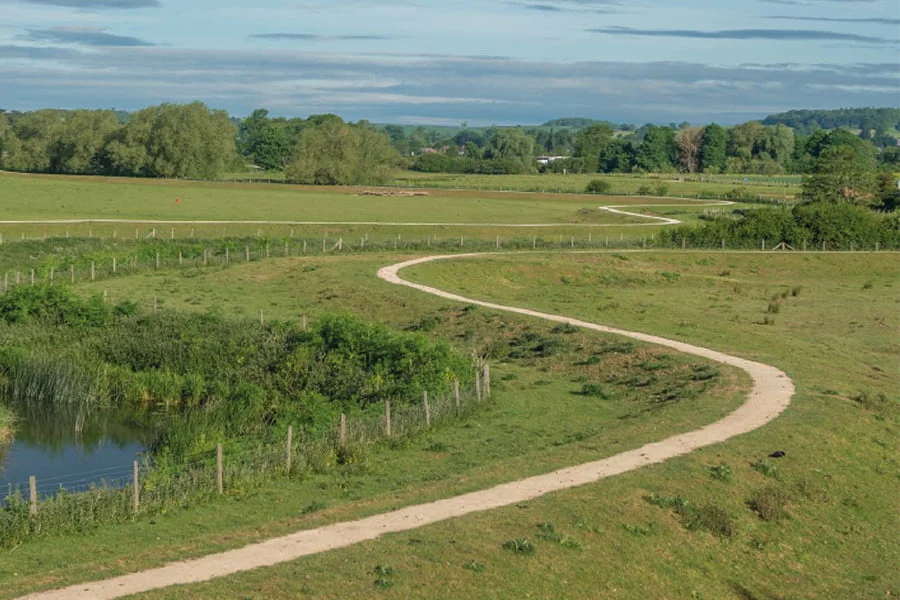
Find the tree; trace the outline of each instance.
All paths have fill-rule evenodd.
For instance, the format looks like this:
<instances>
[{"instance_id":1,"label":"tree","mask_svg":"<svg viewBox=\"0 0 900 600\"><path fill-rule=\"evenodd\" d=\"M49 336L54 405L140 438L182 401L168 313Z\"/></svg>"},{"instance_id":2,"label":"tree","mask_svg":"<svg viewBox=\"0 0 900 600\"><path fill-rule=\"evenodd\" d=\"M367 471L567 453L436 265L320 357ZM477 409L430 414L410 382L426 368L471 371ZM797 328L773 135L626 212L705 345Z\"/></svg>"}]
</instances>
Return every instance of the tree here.
<instances>
[{"instance_id":1,"label":"tree","mask_svg":"<svg viewBox=\"0 0 900 600\"><path fill-rule=\"evenodd\" d=\"M102 149L111 136L121 128L113 111L107 110L90 111L86 110L78 110L66 114L61 125L57 129L48 149L50 161L48 171L55 173L90 174L103 170L100 165Z\"/></svg>"},{"instance_id":2,"label":"tree","mask_svg":"<svg viewBox=\"0 0 900 600\"><path fill-rule=\"evenodd\" d=\"M629 172L632 168L635 158L635 150L633 145L628 140L621 138L614 138L601 152L599 156L598 167L599 172L610 173L622 173Z\"/></svg>"},{"instance_id":3,"label":"tree","mask_svg":"<svg viewBox=\"0 0 900 600\"><path fill-rule=\"evenodd\" d=\"M760 122L752 121L734 127L729 131L729 135L727 147L727 154L731 157L737 158L744 163L748 163L753 158L761 151L766 138L766 133L765 128Z\"/></svg>"},{"instance_id":4,"label":"tree","mask_svg":"<svg viewBox=\"0 0 900 600\"><path fill-rule=\"evenodd\" d=\"M268 170L282 170L290 155L292 144L287 129L288 122L283 119L269 119L267 109L257 109L246 119L242 121L238 130L237 145L240 154L261 168Z\"/></svg>"},{"instance_id":5,"label":"tree","mask_svg":"<svg viewBox=\"0 0 900 600\"><path fill-rule=\"evenodd\" d=\"M306 183L325 185L343 185L378 184L388 180L399 161L399 153L392 147L388 136L367 125L352 126L339 119L322 119L318 124L304 130L286 170L288 178Z\"/></svg>"},{"instance_id":6,"label":"tree","mask_svg":"<svg viewBox=\"0 0 900 600\"><path fill-rule=\"evenodd\" d=\"M534 158L534 139L518 128L495 128L489 134L485 148L484 155L486 159L500 160L520 164L524 170L530 169Z\"/></svg>"},{"instance_id":7,"label":"tree","mask_svg":"<svg viewBox=\"0 0 900 600\"><path fill-rule=\"evenodd\" d=\"M726 156L727 134L726 130L715 122L705 128L701 144L700 155L700 167L703 172L720 173L726 169Z\"/></svg>"},{"instance_id":8,"label":"tree","mask_svg":"<svg viewBox=\"0 0 900 600\"><path fill-rule=\"evenodd\" d=\"M836 145L827 147L813 160L811 173L803 179L802 194L805 200L813 202L837 202L841 201L863 203L873 191L875 168L874 157L870 154L858 152L850 145Z\"/></svg>"},{"instance_id":9,"label":"tree","mask_svg":"<svg viewBox=\"0 0 900 600\"><path fill-rule=\"evenodd\" d=\"M882 210L893 211L900 208L900 187L898 187L897 176L890 170L882 170L877 173L875 180L875 194L876 206Z\"/></svg>"},{"instance_id":10,"label":"tree","mask_svg":"<svg viewBox=\"0 0 900 600\"><path fill-rule=\"evenodd\" d=\"M678 131L675 138L678 145L680 163L684 171L688 173L696 173L700 167L700 152L705 131L704 127L692 127L688 126L683 128Z\"/></svg>"},{"instance_id":11,"label":"tree","mask_svg":"<svg viewBox=\"0 0 900 600\"><path fill-rule=\"evenodd\" d=\"M574 142L574 153L575 157L582 158L586 161L588 165L596 165L594 171L599 170L599 164L600 156L607 148L614 138L614 130L607 124L604 123L592 125L579 131L576 136Z\"/></svg>"},{"instance_id":12,"label":"tree","mask_svg":"<svg viewBox=\"0 0 900 600\"><path fill-rule=\"evenodd\" d=\"M675 132L672 128L651 126L647 130L642 142L637 150L635 161L636 167L646 172L668 172L672 171L677 160L678 147L675 138Z\"/></svg>"}]
</instances>

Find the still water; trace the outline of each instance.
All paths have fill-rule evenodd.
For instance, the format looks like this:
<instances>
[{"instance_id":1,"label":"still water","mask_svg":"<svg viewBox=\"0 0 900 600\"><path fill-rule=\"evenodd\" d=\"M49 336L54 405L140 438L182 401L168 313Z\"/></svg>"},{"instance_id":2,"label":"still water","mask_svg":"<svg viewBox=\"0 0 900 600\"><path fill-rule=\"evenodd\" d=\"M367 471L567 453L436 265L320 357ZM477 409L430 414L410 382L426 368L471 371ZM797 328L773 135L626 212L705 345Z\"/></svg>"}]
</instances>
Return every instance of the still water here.
<instances>
[{"instance_id":1,"label":"still water","mask_svg":"<svg viewBox=\"0 0 900 600\"><path fill-rule=\"evenodd\" d=\"M21 417L16 423L13 443L0 450L0 501L12 490L18 489L27 497L29 476L35 475L40 496L52 495L63 488L69 491L83 491L93 485L125 485L130 481L133 461L140 460L155 436L149 427L138 425L128 415L118 414L114 411L104 411L91 416L74 418L68 415L55 415L51 418Z\"/></svg>"}]
</instances>

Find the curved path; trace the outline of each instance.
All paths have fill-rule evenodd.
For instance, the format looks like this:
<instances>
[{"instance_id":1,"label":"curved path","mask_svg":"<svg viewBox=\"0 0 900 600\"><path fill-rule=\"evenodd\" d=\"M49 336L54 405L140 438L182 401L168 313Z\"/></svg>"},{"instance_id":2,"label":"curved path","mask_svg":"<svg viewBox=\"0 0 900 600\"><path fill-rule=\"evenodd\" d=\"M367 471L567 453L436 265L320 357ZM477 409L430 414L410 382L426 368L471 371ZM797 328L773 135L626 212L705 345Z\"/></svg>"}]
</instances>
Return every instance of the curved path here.
<instances>
[{"instance_id":1,"label":"curved path","mask_svg":"<svg viewBox=\"0 0 900 600\"><path fill-rule=\"evenodd\" d=\"M26 597L30 600L58 600L109 599L175 585L201 582L239 572L276 564L374 539L385 534L405 531L453 518L522 502L553 492L595 482L602 479L670 459L756 429L773 420L787 408L794 393L793 383L785 373L774 367L732 356L706 348L642 333L627 331L567 317L472 299L402 279L399 273L403 268L432 261L476 257L484 254L427 256L382 268L377 275L383 280L447 299L619 335L662 346L740 368L748 373L753 381L752 391L744 404L723 419L694 431L678 435L600 460L500 485L487 489L349 522L339 523L296 533L201 558L168 564L162 567L106 580L75 585L61 590L33 594Z\"/></svg>"},{"instance_id":2,"label":"curved path","mask_svg":"<svg viewBox=\"0 0 900 600\"><path fill-rule=\"evenodd\" d=\"M636 218L649 219L649 223L582 223L574 222L509 224L505 223L461 222L396 222L374 221L288 221L266 220L181 220L96 218L80 219L20 220L0 220L0 225L88 225L97 224L150 225L252 225L313 226L380 226L403 227L474 227L519 228L586 227L592 228L615 227L639 227L682 224L680 220L643 214L621 209L632 208L685 206L681 204L635 204L633 205L620 205L600 206L599 209L614 214ZM721 200L701 200L689 198L673 197L672 199L694 202L693 206L700 207L733 205L733 202Z\"/></svg>"}]
</instances>

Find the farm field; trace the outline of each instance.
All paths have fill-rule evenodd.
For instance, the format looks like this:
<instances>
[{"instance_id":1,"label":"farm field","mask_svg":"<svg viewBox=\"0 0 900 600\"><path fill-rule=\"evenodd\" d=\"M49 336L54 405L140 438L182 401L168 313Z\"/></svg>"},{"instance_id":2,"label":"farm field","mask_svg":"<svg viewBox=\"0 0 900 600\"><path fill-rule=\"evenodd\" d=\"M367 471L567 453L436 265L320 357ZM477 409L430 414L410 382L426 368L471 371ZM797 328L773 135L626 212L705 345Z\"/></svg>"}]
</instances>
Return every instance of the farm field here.
<instances>
[{"instance_id":1,"label":"farm field","mask_svg":"<svg viewBox=\"0 0 900 600\"><path fill-rule=\"evenodd\" d=\"M897 594L898 582L886 565L896 562L900 545L884 532L898 528L892 492L898 469L896 341L897 267L892 255L817 254L781 256L763 254L635 253L612 254L514 255L441 262L410 269L409 278L477 297L529 306L702 343L783 367L797 384L797 396L786 414L767 427L710 449L595 484L547 496L524 506L495 510L282 565L183 588L143 594L140 598L207 597L268 597L300 590L310 597L462 597L477 594L500 598L510 596L760 598L883 597ZM504 542L528 539L534 555L503 549ZM766 459L776 449L787 453L783 459ZM694 514L678 506L696 506Z\"/></svg>"}]
</instances>

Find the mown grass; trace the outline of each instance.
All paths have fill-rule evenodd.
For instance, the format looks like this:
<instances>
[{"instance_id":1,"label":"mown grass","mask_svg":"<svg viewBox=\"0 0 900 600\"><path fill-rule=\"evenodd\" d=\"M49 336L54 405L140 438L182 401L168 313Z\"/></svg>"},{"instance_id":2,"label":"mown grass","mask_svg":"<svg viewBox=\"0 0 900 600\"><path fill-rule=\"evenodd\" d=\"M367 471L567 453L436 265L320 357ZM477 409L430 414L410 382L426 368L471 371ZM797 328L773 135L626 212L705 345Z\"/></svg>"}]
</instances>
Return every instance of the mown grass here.
<instances>
[{"instance_id":1,"label":"mown grass","mask_svg":"<svg viewBox=\"0 0 900 600\"><path fill-rule=\"evenodd\" d=\"M196 585L144 594L139 598L257 598L280 597L343 598L465 597L799 599L892 597L900 593L900 584L892 567L900 558L895 490L898 473L897 344L898 267L894 255L779 255L691 253L625 253L616 255L510 256L432 264L409 270L414 279L474 295L688 340L777 365L787 371L797 385L797 395L787 412L766 427L726 443L592 485L552 494L524 505L481 513L282 565ZM393 576L390 590L376 590L372 573L378 564L390 564ZM525 539L535 547L533 555L517 555L502 547L506 542ZM773 324L761 325L774 296L783 305ZM549 529L576 541L569 546L537 536Z\"/></svg>"},{"instance_id":2,"label":"mown grass","mask_svg":"<svg viewBox=\"0 0 900 600\"><path fill-rule=\"evenodd\" d=\"M261 307L269 318L293 318L306 313L313 321L321 314L339 309L406 329L448 339L459 349L491 357L494 375L492 400L464 421L369 452L363 461L294 481L276 480L257 488L231 490L224 498L152 519L92 530L90 536L40 540L20 546L0 560L0 596L7 597L27 591L144 568L182 557L200 555L304 527L337 521L471 490L607 455L717 419L738 404L747 381L739 374L724 368L713 380L696 380L695 367L704 363L638 345L622 346L616 339L575 331L562 331L537 321L515 318L425 297L375 279L377 267L397 259L396 255L271 260L208 271L168 271L82 285L77 289L89 295L106 286L109 298L129 296L146 308L152 294L168 309L215 310L254 318ZM648 396L670 385L679 390L679 401L653 408ZM606 380L613 371L622 379L603 383L607 398L581 395L585 382ZM648 388L632 388L626 380L645 375L650 365L659 380Z\"/></svg>"},{"instance_id":3,"label":"mown grass","mask_svg":"<svg viewBox=\"0 0 900 600\"><path fill-rule=\"evenodd\" d=\"M800 192L800 176L777 176L771 177L734 174L730 175L640 174L585 174L489 175L422 173L409 171L400 175L394 180L397 185L447 189L511 190L544 193L583 193L589 182L598 179L609 182L614 194L635 194L643 187L656 188L660 183L666 187L664 195L693 197L699 195L706 197L722 196L738 188L746 189L752 195L775 200L793 200Z\"/></svg>"},{"instance_id":4,"label":"mown grass","mask_svg":"<svg viewBox=\"0 0 900 600\"><path fill-rule=\"evenodd\" d=\"M631 197L433 190L428 197L378 197L357 195L363 188L296 186L91 177L32 175L0 173L0 220L112 219L188 221L183 224L38 224L16 223L0 225L4 242L53 237L93 237L122 240L144 239L155 234L157 238L276 237L319 238L326 233L352 243L366 236L374 240L418 240L468 237L485 239L540 236L585 238L592 228L595 234L630 240L652 235L658 228L646 220L598 210L598 206L654 204L668 205L639 210L648 214L670 215L694 223L707 208L677 198L653 199ZM375 225L205 224L189 223L212 218L220 221L371 222ZM548 224L559 224L552 228L508 228L499 224ZM433 223L427 226L393 226L376 223Z\"/></svg>"}]
</instances>

